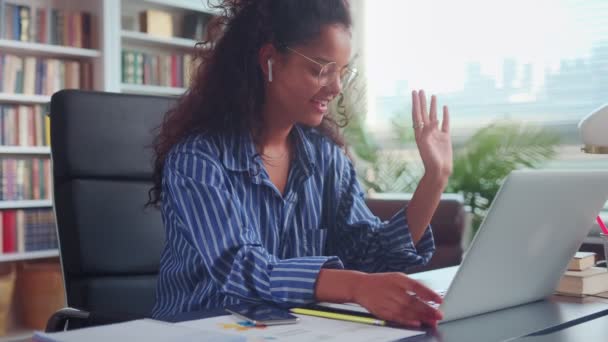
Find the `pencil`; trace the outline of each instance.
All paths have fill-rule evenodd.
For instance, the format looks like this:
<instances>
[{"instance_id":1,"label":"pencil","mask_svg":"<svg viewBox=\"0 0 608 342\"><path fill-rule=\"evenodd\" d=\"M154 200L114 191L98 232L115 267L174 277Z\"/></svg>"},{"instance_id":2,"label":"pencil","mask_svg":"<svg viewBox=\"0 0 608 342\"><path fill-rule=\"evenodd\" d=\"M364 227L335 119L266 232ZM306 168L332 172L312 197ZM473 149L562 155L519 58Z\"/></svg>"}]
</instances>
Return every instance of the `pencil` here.
<instances>
[{"instance_id":1,"label":"pencil","mask_svg":"<svg viewBox=\"0 0 608 342\"><path fill-rule=\"evenodd\" d=\"M290 310L294 313L299 314L319 317L340 320L374 325L381 326L386 326L387 322L386 321L373 318L344 314L323 311L307 309L299 308L294 308Z\"/></svg>"}]
</instances>

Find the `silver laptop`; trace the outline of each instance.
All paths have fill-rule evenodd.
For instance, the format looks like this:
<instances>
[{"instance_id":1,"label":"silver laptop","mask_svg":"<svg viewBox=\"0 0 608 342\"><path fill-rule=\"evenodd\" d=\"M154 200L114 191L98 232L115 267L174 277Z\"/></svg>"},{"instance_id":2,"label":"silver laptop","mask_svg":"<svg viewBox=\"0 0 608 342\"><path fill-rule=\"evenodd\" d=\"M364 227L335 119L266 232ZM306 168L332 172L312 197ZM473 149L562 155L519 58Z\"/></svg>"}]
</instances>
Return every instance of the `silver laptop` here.
<instances>
[{"instance_id":1,"label":"silver laptop","mask_svg":"<svg viewBox=\"0 0 608 342\"><path fill-rule=\"evenodd\" d=\"M552 294L570 259L578 249L592 227L599 212L608 199L608 171L554 170L522 170L511 172L496 195L488 213L444 296L440 309L443 313L445 322L535 301L546 297Z\"/></svg>"},{"instance_id":2,"label":"silver laptop","mask_svg":"<svg viewBox=\"0 0 608 342\"><path fill-rule=\"evenodd\" d=\"M488 212L447 290L439 289L424 280L421 274L413 274L412 278L420 280L444 295L444 302L439 306L445 317L441 323L531 302L545 298L553 293L562 274L592 227L599 212L608 199L608 171L554 170L519 170L511 173L500 188ZM342 304L318 303L326 307L357 312L368 312L365 308L353 303Z\"/></svg>"}]
</instances>

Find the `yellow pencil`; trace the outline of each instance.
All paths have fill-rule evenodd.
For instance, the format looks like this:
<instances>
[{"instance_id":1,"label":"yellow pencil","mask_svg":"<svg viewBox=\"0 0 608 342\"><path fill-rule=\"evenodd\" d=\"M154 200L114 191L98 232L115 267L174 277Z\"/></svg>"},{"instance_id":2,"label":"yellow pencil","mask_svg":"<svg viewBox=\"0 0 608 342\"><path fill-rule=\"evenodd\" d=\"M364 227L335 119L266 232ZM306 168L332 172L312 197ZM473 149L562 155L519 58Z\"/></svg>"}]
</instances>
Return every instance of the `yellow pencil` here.
<instances>
[{"instance_id":1,"label":"yellow pencil","mask_svg":"<svg viewBox=\"0 0 608 342\"><path fill-rule=\"evenodd\" d=\"M381 326L385 326L387 325L386 321L373 318L344 314L322 311L308 309L298 308L294 308L289 311L298 314L320 317L339 320L376 325Z\"/></svg>"}]
</instances>

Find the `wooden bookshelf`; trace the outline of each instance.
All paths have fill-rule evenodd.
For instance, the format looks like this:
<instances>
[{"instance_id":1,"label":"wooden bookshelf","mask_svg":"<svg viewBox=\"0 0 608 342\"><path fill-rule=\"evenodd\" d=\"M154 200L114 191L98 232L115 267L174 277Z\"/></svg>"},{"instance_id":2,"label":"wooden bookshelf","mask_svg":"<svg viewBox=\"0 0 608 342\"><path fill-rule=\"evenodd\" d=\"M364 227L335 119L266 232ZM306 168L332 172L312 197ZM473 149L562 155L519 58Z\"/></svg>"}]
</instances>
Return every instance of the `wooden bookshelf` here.
<instances>
[{"instance_id":1,"label":"wooden bookshelf","mask_svg":"<svg viewBox=\"0 0 608 342\"><path fill-rule=\"evenodd\" d=\"M85 76L91 80L93 88L97 90L111 90L106 86L112 79L103 64L105 54L112 52L100 43L105 33L101 30L110 18L103 15L107 7L120 8L120 0L93 0L89 1L71 0L12 0L0 3L21 6L28 6L30 10L29 24L36 26L44 17L36 17L38 8L56 9L65 13L85 12L91 14L92 34L88 39L71 36L69 42L75 45L92 46L96 48L88 48L36 42L36 33L32 30L28 41L23 41L7 39L8 36L0 36L0 52L3 56L36 57L35 82L39 82L42 72L48 72L45 86L49 87L54 81L51 77L56 77L61 80L58 84L75 87L75 84L80 84L84 74L83 63L92 66L92 73ZM11 93L15 89L32 92L31 81L24 76L23 82L29 81L30 87L1 84L4 88L0 92L0 105L5 106L18 105L43 106L42 112L37 107L34 113L44 114L52 96L35 94ZM27 296L23 289L15 289L7 323L8 330L7 334L0 336L0 342L29 340L33 334L33 329L26 327L18 314L19 307L18 302L19 296ZM0 253L0 263L2 267L21 264L34 260L59 263L59 250L56 248L39 251ZM51 151L49 146L0 146L0 158L7 159L49 159ZM5 214L13 210L38 209L48 211L53 209L52 199L44 200L0 200L0 210ZM79 63L79 76L72 76L69 83L66 80L74 69L67 70L67 65L62 64L61 69L55 68L54 75L46 69L39 69L41 59L59 59L63 64L67 61ZM25 74L27 65L24 63L21 71ZM50 33L56 27L46 26ZM0 31L4 33L6 26L1 26ZM5 17L3 17L0 24L5 25ZM51 214L47 213L47 224L50 219ZM112 39L120 39L119 35L114 35ZM50 41L50 34L43 39ZM38 83L35 90L40 92ZM2 81L6 81L4 72ZM57 28L57 32L65 32ZM53 189L45 189L51 193ZM22 17L14 17L23 20L23 13ZM6 132L0 130L0 135ZM20 131L16 134L26 134Z\"/></svg>"},{"instance_id":2,"label":"wooden bookshelf","mask_svg":"<svg viewBox=\"0 0 608 342\"><path fill-rule=\"evenodd\" d=\"M93 0L87 1L73 0L10 0L9 4L24 5L34 8L54 8L62 10L89 12L94 20L93 36L90 41L95 48L91 49L33 42L25 42L0 38L0 53L26 57L29 56L83 62L91 64L93 69L92 77L93 89L101 91L156 95L180 96L186 92L188 88L123 83L122 60L122 51L131 49L152 55L181 54L194 54L198 40L178 37L160 37L137 31L139 27L123 27L123 16L136 16L139 12L149 9L155 9L169 12L177 18L176 27L179 27L179 17L194 13L205 14L215 14L213 9L208 8L206 0ZM0 146L0 157L33 158L50 158L50 146ZM50 101L52 96L24 94L12 94L5 91L0 93L0 105L47 105ZM0 254L0 263L16 263L34 259L57 258L59 254L57 249L48 251ZM36 208L53 208L52 200L28 201L0 201L0 210ZM11 326L8 335L0 336L0 342L26 340L32 336L32 330L20 327L18 321L16 326Z\"/></svg>"}]
</instances>

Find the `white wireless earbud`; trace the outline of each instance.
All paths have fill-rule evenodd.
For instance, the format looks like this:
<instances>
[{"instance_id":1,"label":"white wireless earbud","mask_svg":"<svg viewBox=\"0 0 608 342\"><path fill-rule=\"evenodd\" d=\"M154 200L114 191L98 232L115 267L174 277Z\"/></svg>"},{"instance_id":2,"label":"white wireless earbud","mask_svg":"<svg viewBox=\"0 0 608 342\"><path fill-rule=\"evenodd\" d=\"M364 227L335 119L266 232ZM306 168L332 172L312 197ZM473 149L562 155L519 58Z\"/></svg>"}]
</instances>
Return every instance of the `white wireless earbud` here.
<instances>
[{"instance_id":1,"label":"white wireless earbud","mask_svg":"<svg viewBox=\"0 0 608 342\"><path fill-rule=\"evenodd\" d=\"M273 78L272 71L272 66L273 62L272 59L268 59L268 78L269 82L272 82Z\"/></svg>"}]
</instances>

